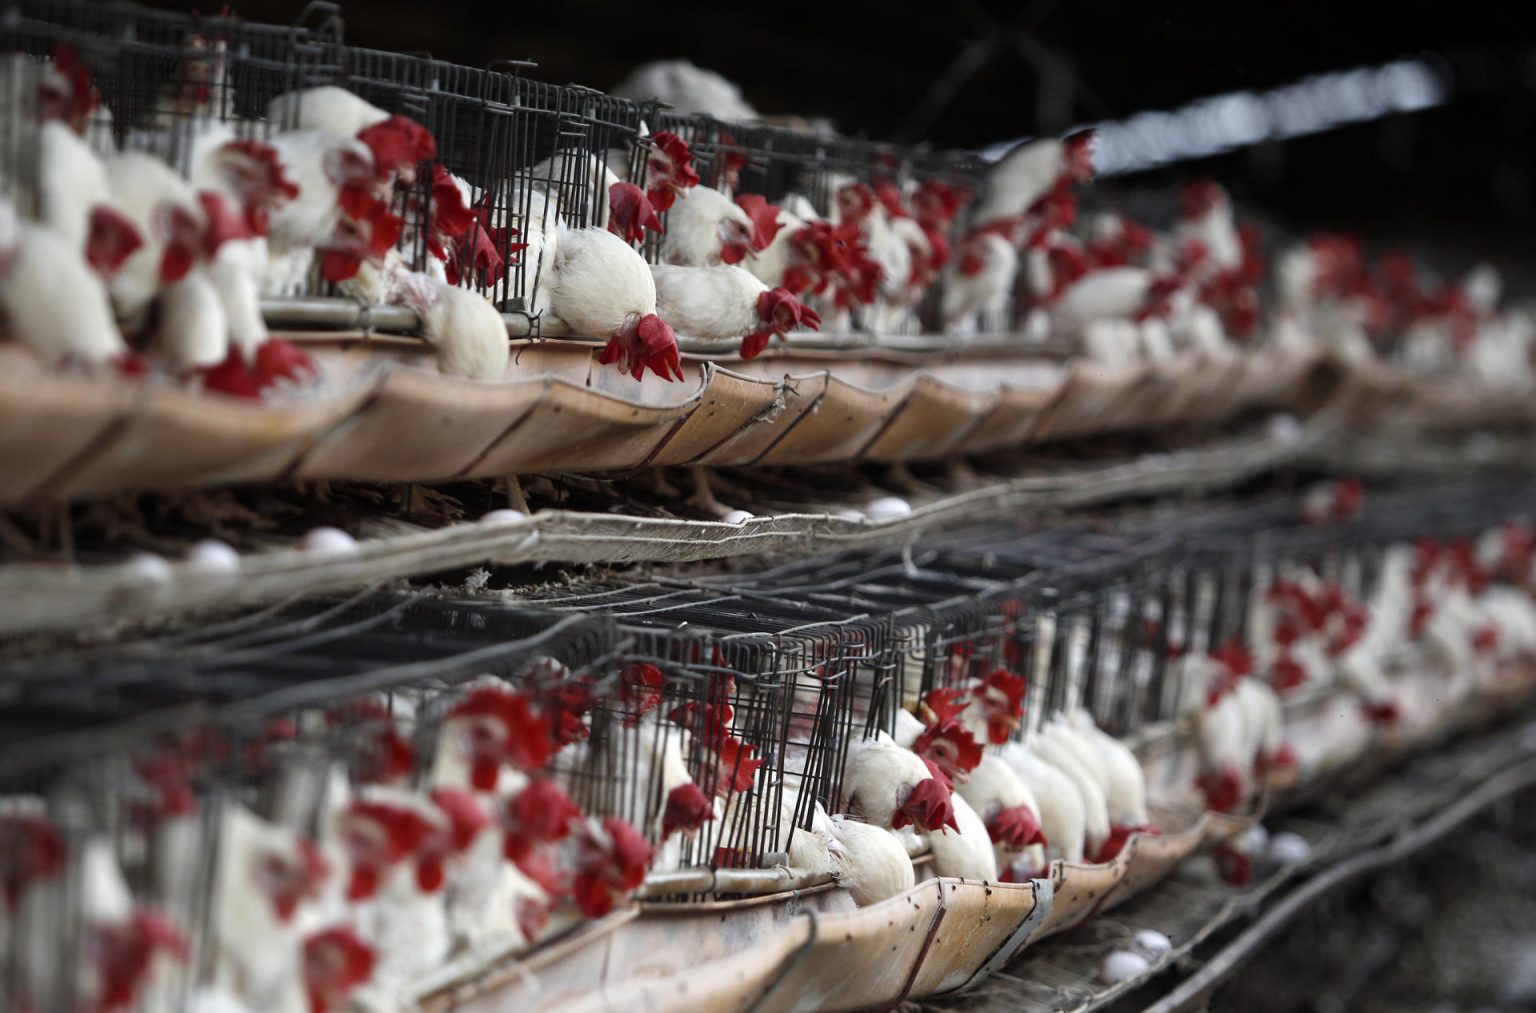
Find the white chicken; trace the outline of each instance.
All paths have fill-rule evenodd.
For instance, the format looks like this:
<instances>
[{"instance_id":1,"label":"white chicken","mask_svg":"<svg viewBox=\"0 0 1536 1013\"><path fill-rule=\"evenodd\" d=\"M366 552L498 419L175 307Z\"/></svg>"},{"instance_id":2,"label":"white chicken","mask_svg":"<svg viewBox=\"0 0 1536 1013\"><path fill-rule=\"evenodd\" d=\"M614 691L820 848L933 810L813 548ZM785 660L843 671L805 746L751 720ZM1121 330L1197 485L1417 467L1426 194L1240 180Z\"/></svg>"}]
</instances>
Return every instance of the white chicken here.
<instances>
[{"instance_id":1,"label":"white chicken","mask_svg":"<svg viewBox=\"0 0 1536 1013\"><path fill-rule=\"evenodd\" d=\"M511 941L527 945L535 941L552 902L545 890L505 856L503 832L494 828L478 834L459 869L450 878L447 901L447 911L453 939L473 951L488 952Z\"/></svg>"},{"instance_id":2,"label":"white chicken","mask_svg":"<svg viewBox=\"0 0 1536 1013\"><path fill-rule=\"evenodd\" d=\"M743 358L755 358L775 335L782 337L796 329L819 329L820 317L783 288L771 289L747 271L735 266L689 267L654 265L652 270L657 292L657 314L686 336L712 341L741 340Z\"/></svg>"},{"instance_id":3,"label":"white chicken","mask_svg":"<svg viewBox=\"0 0 1536 1013\"><path fill-rule=\"evenodd\" d=\"M989 192L977 206L973 221L981 224L1022 215L1063 180L1082 182L1091 177L1093 170L1092 148L1093 136L1092 131L1084 131L1064 139L1044 138L1022 144L1009 151L994 167L988 177Z\"/></svg>"},{"instance_id":4,"label":"white chicken","mask_svg":"<svg viewBox=\"0 0 1536 1013\"><path fill-rule=\"evenodd\" d=\"M1234 220L1231 200L1224 188L1212 181L1202 180L1192 182L1183 187L1180 194L1184 216L1175 230L1175 240L1182 246L1198 245L1201 255L1195 268L1196 276L1203 277L1223 271L1237 270L1242 264L1244 251Z\"/></svg>"},{"instance_id":5,"label":"white chicken","mask_svg":"<svg viewBox=\"0 0 1536 1013\"><path fill-rule=\"evenodd\" d=\"M1134 752L1120 740L1100 729L1087 711L1079 708L1065 714L1066 722L1079 738L1096 750L1102 765L1103 783L1109 818L1113 826L1144 828L1149 822L1146 801L1145 773Z\"/></svg>"},{"instance_id":6,"label":"white chicken","mask_svg":"<svg viewBox=\"0 0 1536 1013\"><path fill-rule=\"evenodd\" d=\"M999 880L998 864L985 823L963 796L956 794L952 799L955 826L950 829L940 828L928 834L929 847L933 857L933 869L938 876L995 882Z\"/></svg>"},{"instance_id":7,"label":"white chicken","mask_svg":"<svg viewBox=\"0 0 1536 1013\"><path fill-rule=\"evenodd\" d=\"M742 207L718 191L705 186L695 186L686 192L669 211L661 254L664 262L672 265L706 267L739 263L755 255L753 220Z\"/></svg>"},{"instance_id":8,"label":"white chicken","mask_svg":"<svg viewBox=\"0 0 1536 1013\"><path fill-rule=\"evenodd\" d=\"M1084 859L1086 816L1083 798L1073 778L1036 755L1032 747L1020 742L1010 742L999 748L998 756L1030 791L1037 803L1041 829L1047 840L1047 857L1059 857L1074 864Z\"/></svg>"},{"instance_id":9,"label":"white chicken","mask_svg":"<svg viewBox=\"0 0 1536 1013\"><path fill-rule=\"evenodd\" d=\"M1243 725L1247 736L1246 753L1251 759L1249 764L1258 763L1260 770L1295 762L1287 759L1288 753L1284 738L1284 715L1280 697L1267 683L1255 678L1240 678L1234 687L1233 694L1243 713Z\"/></svg>"},{"instance_id":10,"label":"white chicken","mask_svg":"<svg viewBox=\"0 0 1536 1013\"><path fill-rule=\"evenodd\" d=\"M451 835L446 814L424 797L403 789L369 784L358 790L350 802L325 823L321 839L328 855L337 856L335 872L347 879L345 897L351 903L359 935L375 949L379 979L403 983L434 968L448 955L452 940L447 913L434 843ZM426 876L426 869L434 869L434 878Z\"/></svg>"},{"instance_id":11,"label":"white chicken","mask_svg":"<svg viewBox=\"0 0 1536 1013\"><path fill-rule=\"evenodd\" d=\"M1083 846L1085 855L1091 858L1096 855L1109 838L1111 831L1108 809L1101 780L1095 776L1093 769L1080 757L1083 753L1070 738L1050 729L1044 729L1030 740L1029 744L1039 758L1067 775L1075 786L1083 804L1084 822Z\"/></svg>"},{"instance_id":12,"label":"white chicken","mask_svg":"<svg viewBox=\"0 0 1536 1013\"><path fill-rule=\"evenodd\" d=\"M744 100L739 87L716 72L700 68L686 60L664 60L640 65L614 88L612 94L638 101L659 100L679 115L704 114L728 122L749 122L760 118L754 108Z\"/></svg>"},{"instance_id":13,"label":"white chicken","mask_svg":"<svg viewBox=\"0 0 1536 1013\"><path fill-rule=\"evenodd\" d=\"M438 371L445 375L480 381L496 381L504 378L510 358L510 347L506 325L501 315L485 297L471 290L450 285L425 273L409 271L395 259L385 267L387 301L407 306L417 314L425 337L435 350Z\"/></svg>"},{"instance_id":14,"label":"white chicken","mask_svg":"<svg viewBox=\"0 0 1536 1013\"><path fill-rule=\"evenodd\" d=\"M302 942L307 906L319 889L324 867L316 849L294 832L263 820L233 800L226 803L219 817L218 857L213 883L213 990L252 1008L297 1013L308 1008L302 982Z\"/></svg>"},{"instance_id":15,"label":"white chicken","mask_svg":"<svg viewBox=\"0 0 1536 1013\"><path fill-rule=\"evenodd\" d=\"M1480 597L1478 603L1483 612L1496 626L1499 632L1499 645L1502 656L1512 658L1529 658L1536 654L1536 606L1528 595L1514 588L1503 586L1495 586L1486 590Z\"/></svg>"},{"instance_id":16,"label":"white chicken","mask_svg":"<svg viewBox=\"0 0 1536 1013\"><path fill-rule=\"evenodd\" d=\"M991 321L1001 313L1012 293L1019 266L1019 255L1010 237L991 231L975 232L962 242L958 255L944 269L941 314L946 332L962 332L977 328L976 315L981 314Z\"/></svg>"},{"instance_id":17,"label":"white chicken","mask_svg":"<svg viewBox=\"0 0 1536 1013\"><path fill-rule=\"evenodd\" d=\"M384 122L390 115L354 93L338 86L320 86L284 93L273 98L267 105L266 119L280 130L289 131L316 130L347 137L355 136L365 128Z\"/></svg>"},{"instance_id":18,"label":"white chicken","mask_svg":"<svg viewBox=\"0 0 1536 1013\"><path fill-rule=\"evenodd\" d=\"M303 294L317 251L337 247L355 255L367 248L371 233L341 228L344 217L340 202L341 189L351 187L366 192L376 186L377 174L373 155L368 146L354 137L315 130L275 134L269 141L278 153L287 176L300 188L296 197L272 214L268 236L269 258L262 293L270 297Z\"/></svg>"},{"instance_id":19,"label":"white chicken","mask_svg":"<svg viewBox=\"0 0 1536 1013\"><path fill-rule=\"evenodd\" d=\"M1032 877L1044 867L1044 848L1049 842L1041 827L1039 803L1030 789L1001 757L993 753L985 753L967 780L956 785L956 791L982 819L992 841L997 865L1006 880L1018 881Z\"/></svg>"},{"instance_id":20,"label":"white chicken","mask_svg":"<svg viewBox=\"0 0 1536 1013\"><path fill-rule=\"evenodd\" d=\"M1092 271L1071 285L1062 293L1054 311L1061 325L1070 332L1079 331L1090 322L1105 319L1133 319L1145 308L1152 297L1157 279L1149 269L1135 267L1115 267Z\"/></svg>"},{"instance_id":21,"label":"white chicken","mask_svg":"<svg viewBox=\"0 0 1536 1013\"><path fill-rule=\"evenodd\" d=\"M261 287L268 268L267 228L271 213L299 195L298 186L285 177L277 149L262 142L237 139L226 124L210 123L199 132L192 145L190 178L209 220L211 254L203 270L220 298L227 321L229 343L245 361L255 362L258 348L270 337L260 309Z\"/></svg>"},{"instance_id":22,"label":"white chicken","mask_svg":"<svg viewBox=\"0 0 1536 1013\"><path fill-rule=\"evenodd\" d=\"M841 787L850 811L857 810L865 823L892 830L910 824L926 834L935 831L952 822L953 814L949 788L933 776L928 766L914 752L899 745L886 732L880 731L874 737L849 743Z\"/></svg>"},{"instance_id":23,"label":"white chicken","mask_svg":"<svg viewBox=\"0 0 1536 1013\"><path fill-rule=\"evenodd\" d=\"M104 163L114 205L137 229L143 244L128 256L109 284L117 315L131 331L141 329L150 306L164 284L180 279L200 265L205 251L206 218L191 184L161 159L140 151L125 151L110 158ZM226 335L194 334L184 338L191 359L202 360L195 352L227 341Z\"/></svg>"},{"instance_id":24,"label":"white chicken","mask_svg":"<svg viewBox=\"0 0 1536 1013\"><path fill-rule=\"evenodd\" d=\"M559 237L565 229L557 199L537 189L530 188L513 191L507 198L505 210L498 206L491 211L491 228L505 228L509 220L519 223L517 241L525 245L513 262L506 265L510 294L515 304L535 318L549 309L548 294L554 256L558 249Z\"/></svg>"},{"instance_id":25,"label":"white chicken","mask_svg":"<svg viewBox=\"0 0 1536 1013\"><path fill-rule=\"evenodd\" d=\"M142 240L136 228L112 207L111 189L105 165L87 143L64 123L52 119L41 125L38 138L39 150L38 192L40 221L57 232L74 249L80 252L103 279L110 278Z\"/></svg>"},{"instance_id":26,"label":"white chicken","mask_svg":"<svg viewBox=\"0 0 1536 1013\"><path fill-rule=\"evenodd\" d=\"M168 957L182 963L188 955L185 939L173 924L155 912L136 907L109 840L99 835L87 840L77 854L80 867L80 912L84 938L81 947L85 960L79 971L77 998L86 1008L111 1009L135 1006L142 999L160 999L167 986Z\"/></svg>"},{"instance_id":27,"label":"white chicken","mask_svg":"<svg viewBox=\"0 0 1536 1013\"><path fill-rule=\"evenodd\" d=\"M833 844L830 853L839 885L848 890L856 905L863 907L894 897L912 888L915 882L915 874L906 850L893 834L883 829L840 815L829 817L818 803L813 820L813 828L825 835Z\"/></svg>"},{"instance_id":28,"label":"white chicken","mask_svg":"<svg viewBox=\"0 0 1536 1013\"><path fill-rule=\"evenodd\" d=\"M129 353L116 325L106 287L66 237L43 225L20 221L11 202L0 196L0 308L4 309L10 335L50 365L71 362L92 368L123 362Z\"/></svg>"},{"instance_id":29,"label":"white chicken","mask_svg":"<svg viewBox=\"0 0 1536 1013\"><path fill-rule=\"evenodd\" d=\"M1191 652L1170 665L1169 677L1176 679L1181 693L1179 712L1193 723L1203 766L1197 785L1209 807L1221 811L1230 810L1246 797L1252 785L1250 770L1252 759L1247 747L1251 741L1242 704L1232 691L1236 677L1224 663L1206 654Z\"/></svg>"},{"instance_id":30,"label":"white chicken","mask_svg":"<svg viewBox=\"0 0 1536 1013\"><path fill-rule=\"evenodd\" d=\"M576 333L608 340L598 360L601 364L615 364L639 380L646 368L667 380L684 378L673 329L656 312L656 287L648 263L622 239L601 228L562 230L552 257L547 285L550 310Z\"/></svg>"}]
</instances>

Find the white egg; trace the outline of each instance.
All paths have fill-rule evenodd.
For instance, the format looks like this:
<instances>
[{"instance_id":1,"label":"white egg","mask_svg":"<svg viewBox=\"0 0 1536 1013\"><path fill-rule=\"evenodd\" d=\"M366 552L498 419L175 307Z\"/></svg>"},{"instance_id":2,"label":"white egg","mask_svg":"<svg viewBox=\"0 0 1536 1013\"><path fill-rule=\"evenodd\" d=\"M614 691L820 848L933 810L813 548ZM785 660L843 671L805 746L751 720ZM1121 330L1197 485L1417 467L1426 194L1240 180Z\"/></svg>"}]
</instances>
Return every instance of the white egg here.
<instances>
[{"instance_id":1,"label":"white egg","mask_svg":"<svg viewBox=\"0 0 1536 1013\"><path fill-rule=\"evenodd\" d=\"M1289 832L1280 832L1273 835L1269 844L1269 854L1275 861L1286 864L1303 861L1310 856L1310 845L1304 838L1297 834Z\"/></svg>"},{"instance_id":2,"label":"white egg","mask_svg":"<svg viewBox=\"0 0 1536 1013\"><path fill-rule=\"evenodd\" d=\"M738 509L728 512L722 519L723 523L735 525L740 525L753 518L755 515L747 511Z\"/></svg>"},{"instance_id":3,"label":"white egg","mask_svg":"<svg viewBox=\"0 0 1536 1013\"><path fill-rule=\"evenodd\" d=\"M895 497L882 497L876 499L867 505L864 512L869 519L879 521L894 520L911 514L912 508L905 500Z\"/></svg>"},{"instance_id":4,"label":"white egg","mask_svg":"<svg viewBox=\"0 0 1536 1013\"><path fill-rule=\"evenodd\" d=\"M188 570L195 576L207 578L227 577L238 573L240 566L240 557L237 551L226 543L215 539L206 539L199 542L189 550L185 563Z\"/></svg>"},{"instance_id":5,"label":"white egg","mask_svg":"<svg viewBox=\"0 0 1536 1013\"><path fill-rule=\"evenodd\" d=\"M1137 946L1148 953L1160 956L1169 952L1172 948L1172 941L1164 934L1156 930L1147 929L1136 932L1135 939Z\"/></svg>"},{"instance_id":6,"label":"white egg","mask_svg":"<svg viewBox=\"0 0 1536 1013\"><path fill-rule=\"evenodd\" d=\"M310 530L303 538L300 546L307 552L328 555L351 555L358 551L358 544L352 536L337 528L325 526Z\"/></svg>"},{"instance_id":7,"label":"white egg","mask_svg":"<svg viewBox=\"0 0 1536 1013\"><path fill-rule=\"evenodd\" d=\"M527 514L513 509L497 509L489 512L479 518L478 524L489 527L515 527L528 524L531 520Z\"/></svg>"},{"instance_id":8,"label":"white egg","mask_svg":"<svg viewBox=\"0 0 1536 1013\"><path fill-rule=\"evenodd\" d=\"M1242 845L1240 850L1250 854L1264 851L1270 839L1268 829L1262 824L1256 824L1242 835Z\"/></svg>"},{"instance_id":9,"label":"white egg","mask_svg":"<svg viewBox=\"0 0 1536 1013\"><path fill-rule=\"evenodd\" d=\"M1143 975L1149 971L1151 963L1143 956L1130 950L1116 950L1106 956L1100 968L1100 979L1107 984L1116 984Z\"/></svg>"},{"instance_id":10,"label":"white egg","mask_svg":"<svg viewBox=\"0 0 1536 1013\"><path fill-rule=\"evenodd\" d=\"M1267 428L1270 438L1283 443L1294 443L1301 439L1303 430L1301 424L1294 416L1287 414L1277 414L1270 417L1267 422Z\"/></svg>"},{"instance_id":11,"label":"white egg","mask_svg":"<svg viewBox=\"0 0 1536 1013\"><path fill-rule=\"evenodd\" d=\"M146 584L161 585L169 584L173 580L174 572L169 562L159 555L147 552L141 552L132 556L124 565L124 570L138 582Z\"/></svg>"}]
</instances>

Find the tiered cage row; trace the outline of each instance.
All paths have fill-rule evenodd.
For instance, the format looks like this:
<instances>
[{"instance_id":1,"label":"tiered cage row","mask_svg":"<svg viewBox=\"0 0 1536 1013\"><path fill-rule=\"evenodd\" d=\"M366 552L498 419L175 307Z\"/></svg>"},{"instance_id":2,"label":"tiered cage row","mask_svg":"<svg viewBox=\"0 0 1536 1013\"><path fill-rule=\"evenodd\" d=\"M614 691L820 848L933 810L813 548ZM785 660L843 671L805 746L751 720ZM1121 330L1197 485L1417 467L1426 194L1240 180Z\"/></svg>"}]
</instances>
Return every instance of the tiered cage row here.
<instances>
[{"instance_id":1,"label":"tiered cage row","mask_svg":"<svg viewBox=\"0 0 1536 1013\"><path fill-rule=\"evenodd\" d=\"M18 90L5 109L28 110L19 93L33 94L56 74L72 75L77 97L68 113L98 153L149 149L186 173L194 142L213 123L227 124L236 136L260 138L313 124L295 93L326 86L342 87L387 113L411 117L436 138L436 154L395 194L393 211L405 220L398 248L409 268L423 271L430 261L432 188L438 165L467 182L477 220L465 242L481 268L463 271L458 283L484 293L505 311L541 316L539 285L542 257L520 255L519 238L550 224L549 194L566 225L578 228L608 220L607 174L641 180L658 134L674 134L688 143L701 181L729 195L756 193L775 203L797 194L834 221L839 188L847 183L913 185L936 180L960 194L979 190L984 164L970 154L905 149L889 144L813 135L761 124L730 124L705 116L684 116L575 85L553 85L533 80L534 63L498 59L485 68L347 45L340 10L333 4L313 3L293 26L265 25L230 16L183 15L122 3L94 4L76 0L19 0L8 5L2 33L6 48L33 59L11 63L5 87ZM35 209L36 144L8 144L1 169L23 210ZM882 322L891 332L937 332L938 285L908 314ZM324 280L317 268L288 298L347 294ZM641 250L653 264L662 260L661 241L653 233ZM36 130L35 119L6 116L7 131ZM988 329L1010 330L1012 312L987 322ZM868 329L855 308L852 326Z\"/></svg>"},{"instance_id":2,"label":"tiered cage row","mask_svg":"<svg viewBox=\"0 0 1536 1013\"><path fill-rule=\"evenodd\" d=\"M588 818L622 820L653 846L652 872L695 867L767 869L786 864L793 828L810 828L816 807L841 810L843 764L854 741L897 728L896 714L943 688L969 688L1000 668L1028 680L1023 722L1007 734L1025 737L1050 714L1083 707L1110 734L1132 739L1176 719L1186 691L1172 657L1246 641L1247 602L1280 570L1303 563L1363 598L1376 581L1379 549L1419 537L1470 538L1524 511L1528 485L1483 485L1377 498L1353 524L1318 527L1297 521L1290 497L1239 508L1024 531L991 525L944 533L922 548L793 563L760 573L601 582L462 599L372 589L341 601L291 603L123 645L14 657L3 666L7 704L0 757L5 1002L63 1009L99 994L112 969L93 962L114 945L109 915L78 900L101 894L104 874L135 912L166 918L187 972L153 985L177 997L210 980L236 943L220 913L237 813L253 813L285 841L321 841L321 852L363 863L369 837L346 822L360 801L413 793L424 800L446 787L488 793L493 824L512 834L519 790L550 781ZM321 890L316 870L289 866L311 852L272 853L272 877L298 876L300 900ZM462 860L448 836L436 845L438 869ZM405 854L372 858L386 874ZM512 720L496 708L516 698Z\"/></svg>"}]
</instances>

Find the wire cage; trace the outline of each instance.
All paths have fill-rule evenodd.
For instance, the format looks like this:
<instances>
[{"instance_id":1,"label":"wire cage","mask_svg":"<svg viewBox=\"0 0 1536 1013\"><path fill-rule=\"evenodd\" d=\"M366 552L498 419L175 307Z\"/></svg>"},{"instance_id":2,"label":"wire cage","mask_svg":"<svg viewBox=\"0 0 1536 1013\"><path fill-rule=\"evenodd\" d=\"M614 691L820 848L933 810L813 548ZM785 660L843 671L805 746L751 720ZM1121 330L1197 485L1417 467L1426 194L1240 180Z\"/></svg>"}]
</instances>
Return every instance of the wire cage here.
<instances>
[{"instance_id":1,"label":"wire cage","mask_svg":"<svg viewBox=\"0 0 1536 1013\"><path fill-rule=\"evenodd\" d=\"M181 1008L193 989L208 982L226 939L216 896L241 821L292 842L323 841L344 797L373 785L419 785L440 761L445 723L468 685L514 686L548 710L574 678L612 686L620 642L612 622L600 616L554 617L368 590L343 601L298 602L117 649L15 660L2 672L11 700L0 722L0 837L7 845L0 861L10 901L0 936L0 1004L7 1008L84 1008L99 998L111 968L102 962L124 917L161 917L185 946L185 959L145 1000L151 1008Z\"/></svg>"},{"instance_id":2,"label":"wire cage","mask_svg":"<svg viewBox=\"0 0 1536 1013\"><path fill-rule=\"evenodd\" d=\"M843 762L854 719L855 685L881 665L889 637L887 625L865 615L792 600L746 581L726 591L700 586L654 584L586 589L574 595L542 594L536 604L559 611L598 608L615 617L633 645L636 666L650 666L662 684L655 718L639 726L651 742L649 756L673 748L686 764L689 777L713 803L713 811L688 835L674 838L661 859L668 866L760 867L784 862L793 826L809 827L816 804L835 806ZM616 809L661 839L658 824L671 785L663 786L664 772L637 781L634 768L595 750L586 757L601 782L614 784ZM640 755L641 744L619 732L612 741L633 758Z\"/></svg>"},{"instance_id":3,"label":"wire cage","mask_svg":"<svg viewBox=\"0 0 1536 1013\"><path fill-rule=\"evenodd\" d=\"M344 88L382 112L416 119L435 136L436 158L395 182L389 211L404 222L396 249L406 267L479 290L505 311L527 314L534 334L546 308L540 284L551 264L543 239L560 222L572 228L606 225L612 181L646 183L656 134L671 132L687 142L702 183L732 196L754 192L803 217L839 221L848 187L861 187L859 199L906 194L932 182L958 193L975 192L985 166L973 155L904 149L895 145L673 113L581 87L532 81L527 62L499 60L479 69L421 55L347 45L339 7L313 2L294 25L262 25L232 17L171 14L124 3L93 4L82 0L11 0L2 26L9 47L46 62L47 73L85 69L80 88L100 98L82 125L98 153L147 149L186 173L194 144L215 123L240 138L258 138L317 122L297 97L273 106L272 99L326 85ZM807 296L836 328L900 335L940 330L941 280L935 275L909 293L865 303L836 286ZM307 277L272 280L269 295L381 297L370 280L329 284L316 267ZM653 264L666 257L663 239L650 233L640 250ZM8 166L8 179L26 181L25 166ZM895 253L881 271L907 271ZM450 235L439 230L449 219L458 223ZM1002 329L1009 321L993 321L985 329Z\"/></svg>"},{"instance_id":4,"label":"wire cage","mask_svg":"<svg viewBox=\"0 0 1536 1013\"><path fill-rule=\"evenodd\" d=\"M101 155L118 150L147 150L167 160L186 174L194 140L212 123L225 123L236 138L260 138L292 124L266 122L267 104L278 95L312 86L328 79L340 39L340 21L327 5L313 5L298 25L282 26L253 23L230 15L206 16L153 10L129 3L88 3L77 0L26 0L8 5L2 30L7 48L46 61L50 75L63 75L68 117Z\"/></svg>"}]
</instances>

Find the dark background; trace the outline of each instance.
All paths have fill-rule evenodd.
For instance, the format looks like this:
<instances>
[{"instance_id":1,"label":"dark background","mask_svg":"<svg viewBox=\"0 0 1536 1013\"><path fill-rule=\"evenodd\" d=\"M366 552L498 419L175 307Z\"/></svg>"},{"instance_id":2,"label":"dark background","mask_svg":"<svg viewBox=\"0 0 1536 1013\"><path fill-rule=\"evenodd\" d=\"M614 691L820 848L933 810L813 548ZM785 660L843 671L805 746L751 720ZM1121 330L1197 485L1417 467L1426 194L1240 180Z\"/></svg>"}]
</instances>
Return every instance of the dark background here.
<instances>
[{"instance_id":1,"label":"dark background","mask_svg":"<svg viewBox=\"0 0 1536 1013\"><path fill-rule=\"evenodd\" d=\"M543 80L609 89L641 61L682 56L734 79L759 111L829 117L848 135L925 140L939 146L968 147L1161 108L1232 90L1274 88L1310 74L1378 63L1405 55L1432 54L1455 89L1452 105L1127 178L1124 185L1157 185L1180 176L1209 173L1294 226L1351 228L1395 242L1406 236L1526 263L1536 254L1536 46L1519 13L1524 4L1286 2L1254 3L1036 2L1009 4L954 0L858 4L675 2L490 3L473 0L361 0L343 5L347 39L355 44L411 51L477 66L497 57L531 58ZM971 43L992 38L992 57L940 107L914 117L937 78ZM303 10L300 0L248 0L236 9L249 18L289 23ZM1041 60L1074 75L1069 95L1041 96Z\"/></svg>"}]
</instances>

